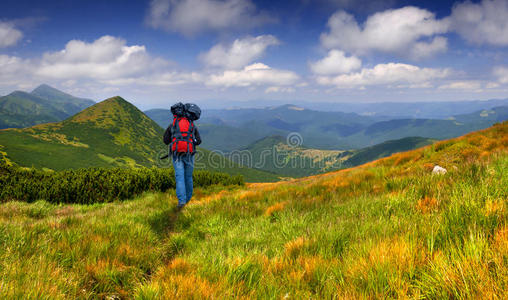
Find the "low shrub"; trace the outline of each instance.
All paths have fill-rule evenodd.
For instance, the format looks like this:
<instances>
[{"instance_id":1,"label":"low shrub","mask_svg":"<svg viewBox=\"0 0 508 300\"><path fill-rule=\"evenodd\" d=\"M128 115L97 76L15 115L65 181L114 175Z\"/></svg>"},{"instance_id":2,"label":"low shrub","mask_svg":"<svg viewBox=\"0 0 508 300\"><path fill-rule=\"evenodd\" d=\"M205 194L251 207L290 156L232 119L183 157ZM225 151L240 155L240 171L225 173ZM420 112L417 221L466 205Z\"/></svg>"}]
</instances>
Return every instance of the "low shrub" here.
<instances>
[{"instance_id":1,"label":"low shrub","mask_svg":"<svg viewBox=\"0 0 508 300\"><path fill-rule=\"evenodd\" d=\"M91 168L54 172L8 166L0 164L0 202L15 200L33 202L41 199L54 203L72 203L87 204L109 202L116 200L122 200L131 198L146 191L158 191L163 192L175 187L174 171L170 169L144 168L134 169L116 168L112 169L98 168ZM206 171L194 171L194 186L201 187L213 185L243 185L243 176L231 176L221 173L214 173Z\"/></svg>"}]
</instances>

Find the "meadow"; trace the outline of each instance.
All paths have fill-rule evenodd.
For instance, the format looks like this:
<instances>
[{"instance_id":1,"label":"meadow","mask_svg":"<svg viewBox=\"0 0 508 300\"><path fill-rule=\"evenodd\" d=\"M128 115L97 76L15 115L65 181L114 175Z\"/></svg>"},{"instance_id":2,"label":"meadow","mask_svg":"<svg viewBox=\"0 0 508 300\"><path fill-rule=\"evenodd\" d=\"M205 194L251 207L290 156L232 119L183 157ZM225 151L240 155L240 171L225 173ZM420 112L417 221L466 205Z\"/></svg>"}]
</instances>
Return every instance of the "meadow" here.
<instances>
[{"instance_id":1,"label":"meadow","mask_svg":"<svg viewBox=\"0 0 508 300\"><path fill-rule=\"evenodd\" d=\"M197 189L193 201L179 213L175 212L176 200L173 189L166 192L147 192L128 201L92 204L52 204L43 200L30 203L11 201L0 205L0 298L29 298L48 299L69 298L200 299L405 298L508 298L508 262L508 121L491 128L378 160L355 168L284 182L225 186L213 185ZM432 175L432 169L437 163L449 171L443 175Z\"/></svg>"}]
</instances>

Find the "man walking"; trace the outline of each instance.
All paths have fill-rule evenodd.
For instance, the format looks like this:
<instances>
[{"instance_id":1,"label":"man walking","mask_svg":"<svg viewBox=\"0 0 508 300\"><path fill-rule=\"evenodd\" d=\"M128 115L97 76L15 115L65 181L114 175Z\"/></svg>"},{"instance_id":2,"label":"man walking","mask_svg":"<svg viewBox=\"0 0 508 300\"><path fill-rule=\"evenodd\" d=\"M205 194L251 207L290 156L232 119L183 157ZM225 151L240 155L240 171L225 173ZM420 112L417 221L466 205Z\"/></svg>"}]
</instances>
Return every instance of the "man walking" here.
<instances>
[{"instance_id":1,"label":"man walking","mask_svg":"<svg viewBox=\"0 0 508 300\"><path fill-rule=\"evenodd\" d=\"M169 146L169 151L172 157L175 174L176 192L178 203L177 209L180 210L190 201L193 191L193 180L192 175L194 167L194 155L196 152L196 146L201 144L201 138L197 129L194 123L195 120L199 119L201 112L198 106L194 104L183 104L180 102L171 107L171 111L173 115L173 120L166 130L163 139L164 143Z\"/></svg>"}]
</instances>

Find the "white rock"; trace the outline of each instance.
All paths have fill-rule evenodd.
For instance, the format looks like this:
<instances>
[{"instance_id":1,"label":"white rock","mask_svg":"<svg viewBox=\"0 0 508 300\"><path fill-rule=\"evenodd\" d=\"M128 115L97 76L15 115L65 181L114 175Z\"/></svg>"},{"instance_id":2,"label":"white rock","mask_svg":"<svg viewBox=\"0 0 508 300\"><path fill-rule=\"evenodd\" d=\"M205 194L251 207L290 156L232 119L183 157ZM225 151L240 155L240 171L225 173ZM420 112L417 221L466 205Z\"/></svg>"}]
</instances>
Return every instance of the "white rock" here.
<instances>
[{"instance_id":1,"label":"white rock","mask_svg":"<svg viewBox=\"0 0 508 300\"><path fill-rule=\"evenodd\" d=\"M433 169L432 173L435 174L446 174L447 172L448 171L444 168L438 165L436 165Z\"/></svg>"}]
</instances>

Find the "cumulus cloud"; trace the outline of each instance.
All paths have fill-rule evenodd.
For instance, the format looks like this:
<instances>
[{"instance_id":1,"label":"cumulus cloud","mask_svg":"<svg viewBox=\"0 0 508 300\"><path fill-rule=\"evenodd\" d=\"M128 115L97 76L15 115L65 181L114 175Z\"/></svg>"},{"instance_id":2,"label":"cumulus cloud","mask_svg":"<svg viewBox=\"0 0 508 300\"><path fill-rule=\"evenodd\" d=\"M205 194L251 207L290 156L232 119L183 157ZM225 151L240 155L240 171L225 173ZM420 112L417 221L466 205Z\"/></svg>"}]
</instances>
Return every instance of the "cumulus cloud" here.
<instances>
[{"instance_id":1,"label":"cumulus cloud","mask_svg":"<svg viewBox=\"0 0 508 300\"><path fill-rule=\"evenodd\" d=\"M339 11L335 13L329 18L328 23L329 32L326 32L321 35L321 42L324 47L331 49L336 48L361 55L373 50L391 53L405 53L412 50L415 44L423 39L447 32L449 25L449 20L437 20L434 14L427 10L409 6L398 9L388 10L376 13L368 17L366 21L361 25L355 20L354 16L343 11ZM438 40L437 43L442 45L442 40ZM433 48L439 48L438 45L433 45ZM420 48L424 47L421 43Z\"/></svg>"},{"instance_id":2,"label":"cumulus cloud","mask_svg":"<svg viewBox=\"0 0 508 300\"><path fill-rule=\"evenodd\" d=\"M255 37L246 37L242 39L237 39L232 43L228 45L218 44L213 47L207 52L200 55L200 60L207 65L217 67L221 67L229 69L236 69L241 68L261 57L269 46L278 45L279 43L278 39L271 35L262 35Z\"/></svg>"},{"instance_id":3,"label":"cumulus cloud","mask_svg":"<svg viewBox=\"0 0 508 300\"><path fill-rule=\"evenodd\" d=\"M148 25L154 28L161 29L171 32L178 32L186 36L192 36L205 31L218 31L242 28L250 28L260 26L264 24L274 22L274 18L264 13L258 11L254 3L249 0L152 0L150 4L149 11L146 21Z\"/></svg>"},{"instance_id":4,"label":"cumulus cloud","mask_svg":"<svg viewBox=\"0 0 508 300\"><path fill-rule=\"evenodd\" d=\"M265 93L291 93L295 92L295 89L291 87L284 87L276 86L272 86L265 89Z\"/></svg>"},{"instance_id":5,"label":"cumulus cloud","mask_svg":"<svg viewBox=\"0 0 508 300\"><path fill-rule=\"evenodd\" d=\"M347 57L343 51L335 50L330 50L325 58L315 62L311 62L309 65L313 73L321 75L332 75L351 72L360 68L362 64L361 60L355 56L351 56Z\"/></svg>"},{"instance_id":6,"label":"cumulus cloud","mask_svg":"<svg viewBox=\"0 0 508 300\"><path fill-rule=\"evenodd\" d=\"M15 27L12 23L4 22L0 21L0 48L3 48L15 45L23 36L22 32L19 30L15 28Z\"/></svg>"},{"instance_id":7,"label":"cumulus cloud","mask_svg":"<svg viewBox=\"0 0 508 300\"><path fill-rule=\"evenodd\" d=\"M168 62L164 60L151 57L147 52L144 46L135 45L131 46L127 46L125 40L110 36L104 36L90 43L78 40L72 40L68 42L63 50L57 52L45 53L40 64L35 74L45 77L62 79L83 78L89 78L103 80L117 80L123 78L140 76L161 68L167 66Z\"/></svg>"},{"instance_id":8,"label":"cumulus cloud","mask_svg":"<svg viewBox=\"0 0 508 300\"><path fill-rule=\"evenodd\" d=\"M508 45L508 1L504 0L484 0L480 3L473 3L469 1L457 4L453 8L451 18L452 29L461 35L465 39L470 42L476 44L489 44L499 46L504 46Z\"/></svg>"},{"instance_id":9,"label":"cumulus cloud","mask_svg":"<svg viewBox=\"0 0 508 300\"><path fill-rule=\"evenodd\" d=\"M210 70L204 70L192 72L176 70L171 62L150 55L143 45L128 45L125 40L111 36L104 36L91 42L76 40L69 41L61 51L43 53L42 57L26 60L14 56L0 55L0 86L15 86L19 87L22 83L31 87L42 82L58 82L67 86L87 86L96 89L115 88L119 86L140 87L146 86L159 87L170 87L191 84L197 86L226 87L267 87L267 92L290 92L294 89L289 86L299 82L299 76L291 71L275 69L261 63L255 63L240 69ZM256 56L260 56L261 50L252 50L247 59L237 56L232 45L225 53L231 56L225 66L238 66ZM251 38L254 42L263 44L262 48L277 42L276 38L269 36L263 36L259 38Z\"/></svg>"},{"instance_id":10,"label":"cumulus cloud","mask_svg":"<svg viewBox=\"0 0 508 300\"><path fill-rule=\"evenodd\" d=\"M27 60L14 56L0 55L0 85L7 86L11 85L18 86L24 82L29 82L29 74L32 68L29 60Z\"/></svg>"},{"instance_id":11,"label":"cumulus cloud","mask_svg":"<svg viewBox=\"0 0 508 300\"><path fill-rule=\"evenodd\" d=\"M480 81L474 80L465 80L461 81L456 81L443 85L440 86L439 89L444 89L463 90L476 90L481 89L482 85Z\"/></svg>"},{"instance_id":12,"label":"cumulus cloud","mask_svg":"<svg viewBox=\"0 0 508 300\"><path fill-rule=\"evenodd\" d=\"M235 87L244 87L265 85L278 86L285 86L294 84L299 80L299 76L295 73L291 71L274 69L262 63L255 63L245 67L241 70L227 70L219 74L211 74L205 83L210 86Z\"/></svg>"},{"instance_id":13,"label":"cumulus cloud","mask_svg":"<svg viewBox=\"0 0 508 300\"><path fill-rule=\"evenodd\" d=\"M411 51L411 57L414 59L419 59L432 56L438 53L446 52L448 43L446 38L440 36L436 36L430 43L424 42L419 42L415 43Z\"/></svg>"},{"instance_id":14,"label":"cumulus cloud","mask_svg":"<svg viewBox=\"0 0 508 300\"><path fill-rule=\"evenodd\" d=\"M502 66L494 68L494 75L497 77L498 81L499 82L504 84L508 83L508 68L506 67L500 67Z\"/></svg>"},{"instance_id":15,"label":"cumulus cloud","mask_svg":"<svg viewBox=\"0 0 508 300\"><path fill-rule=\"evenodd\" d=\"M428 87L430 81L437 79L444 78L450 75L451 71L447 69L442 69L422 68L412 65L397 63L389 63L387 64L379 64L372 68L364 68L359 72L348 74L339 75L334 77L326 76L320 76L316 78L318 84L335 86L339 88L356 88L375 85L392 85L398 87Z\"/></svg>"}]
</instances>

